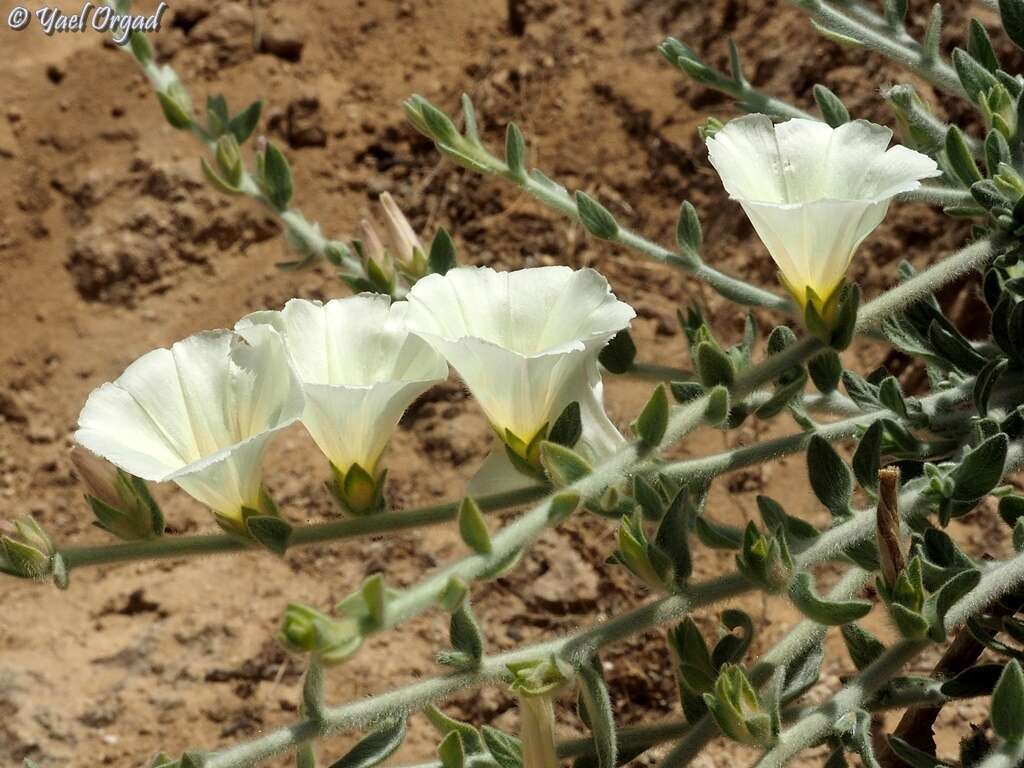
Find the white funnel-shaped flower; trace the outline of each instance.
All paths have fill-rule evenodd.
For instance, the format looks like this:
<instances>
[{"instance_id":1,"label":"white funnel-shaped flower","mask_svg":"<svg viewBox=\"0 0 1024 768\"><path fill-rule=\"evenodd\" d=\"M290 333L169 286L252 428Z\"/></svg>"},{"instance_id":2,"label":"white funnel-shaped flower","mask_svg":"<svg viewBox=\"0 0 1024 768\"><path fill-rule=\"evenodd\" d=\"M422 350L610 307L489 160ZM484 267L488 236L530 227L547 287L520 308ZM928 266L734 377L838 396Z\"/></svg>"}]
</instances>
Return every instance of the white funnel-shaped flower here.
<instances>
[{"instance_id":1,"label":"white funnel-shaped flower","mask_svg":"<svg viewBox=\"0 0 1024 768\"><path fill-rule=\"evenodd\" d=\"M301 388L288 362L282 339L269 327L245 338L226 330L199 333L164 349L153 350L132 363L113 383L105 383L91 393L79 417L75 441L129 473L153 482L173 481L194 498L211 508L223 524L244 531L243 510L261 511L262 458L271 435L300 418L303 405Z\"/></svg>"},{"instance_id":2,"label":"white funnel-shaped flower","mask_svg":"<svg viewBox=\"0 0 1024 768\"><path fill-rule=\"evenodd\" d=\"M415 283L401 309L411 330L432 344L460 374L502 440L517 452L545 433L571 402L579 402L583 426L581 447L593 456L605 456L623 441L604 411L597 357L602 347L636 315L632 308L614 297L606 280L595 270L548 266L501 273L483 266L452 269L445 275L430 275Z\"/></svg>"},{"instance_id":3,"label":"white funnel-shaped flower","mask_svg":"<svg viewBox=\"0 0 1024 768\"><path fill-rule=\"evenodd\" d=\"M756 114L734 119L706 141L710 159L730 196L740 203L780 271L783 282L803 308L811 290L823 305L841 284L857 247L881 222L894 195L919 188L921 179L941 175L934 159L900 145L887 148L893 133L887 128L859 119L834 128L810 119L793 119L774 125L766 115Z\"/></svg>"},{"instance_id":4,"label":"white funnel-shaped flower","mask_svg":"<svg viewBox=\"0 0 1024 768\"><path fill-rule=\"evenodd\" d=\"M310 435L343 478L355 464L370 475L376 474L377 463L402 415L415 398L448 375L448 366L431 346L409 332L393 310L387 295L362 294L325 303L292 298L281 311L259 311L240 320L235 329L246 337L253 329L272 326L284 339L293 366L301 382L306 402L302 420Z\"/></svg>"}]
</instances>

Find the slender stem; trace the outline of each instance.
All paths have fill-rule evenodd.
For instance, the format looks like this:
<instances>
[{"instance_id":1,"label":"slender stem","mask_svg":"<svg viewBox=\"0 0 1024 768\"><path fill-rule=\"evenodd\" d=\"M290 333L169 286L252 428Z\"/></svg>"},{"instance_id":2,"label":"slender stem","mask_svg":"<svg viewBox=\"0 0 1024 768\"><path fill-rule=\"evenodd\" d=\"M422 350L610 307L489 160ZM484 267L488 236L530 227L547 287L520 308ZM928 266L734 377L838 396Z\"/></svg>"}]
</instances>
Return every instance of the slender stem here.
<instances>
[{"instance_id":1,"label":"slender stem","mask_svg":"<svg viewBox=\"0 0 1024 768\"><path fill-rule=\"evenodd\" d=\"M879 325L884 318L897 312L914 301L921 299L973 269L979 269L986 264L998 249L998 242L982 239L968 246L917 274L863 306L857 320L857 330L861 332Z\"/></svg>"},{"instance_id":2,"label":"slender stem","mask_svg":"<svg viewBox=\"0 0 1024 768\"><path fill-rule=\"evenodd\" d=\"M806 13L821 27L857 41L864 46L894 60L934 85L951 94L964 98L968 98L953 68L940 58L928 56L921 46L904 35L896 35L890 30L886 32L833 8L826 0L790 0L791 3Z\"/></svg>"},{"instance_id":3,"label":"slender stem","mask_svg":"<svg viewBox=\"0 0 1024 768\"><path fill-rule=\"evenodd\" d=\"M290 243L299 250L304 264L314 259L325 258L330 240L322 234L319 224L309 221L298 209L290 208L282 211L272 204L261 191L254 176L243 167L241 179L237 185L239 193L257 202L280 220L285 229L290 235ZM180 84L180 78L168 64L158 65L154 60L140 61L135 57L129 45L119 45L139 66L155 92L161 92L168 86L170 77ZM217 145L194 121L190 131L212 156ZM342 251L344 266L348 271L360 275L364 274L363 266L359 261ZM107 0L107 5L113 6L112 0ZM143 34L137 31L133 34Z\"/></svg>"},{"instance_id":4,"label":"slender stem","mask_svg":"<svg viewBox=\"0 0 1024 768\"><path fill-rule=\"evenodd\" d=\"M968 190L950 187L942 187L935 185L923 185L917 189L896 195L897 200L904 202L920 202L945 206L955 206L976 205L974 198ZM985 211L979 207L979 214Z\"/></svg>"},{"instance_id":5,"label":"slender stem","mask_svg":"<svg viewBox=\"0 0 1024 768\"><path fill-rule=\"evenodd\" d=\"M144 559L157 559L185 556L197 556L244 551L260 551L261 547L253 541L226 534L209 534L192 536L167 536L154 539L105 545L61 548L60 552L69 568L98 565ZM455 519L460 501L454 501L407 510L362 517L351 518L295 527L289 540L289 547L309 545L441 523ZM492 511L506 509L534 501L550 493L550 487L539 486L481 497L476 500L483 511Z\"/></svg>"}]
</instances>

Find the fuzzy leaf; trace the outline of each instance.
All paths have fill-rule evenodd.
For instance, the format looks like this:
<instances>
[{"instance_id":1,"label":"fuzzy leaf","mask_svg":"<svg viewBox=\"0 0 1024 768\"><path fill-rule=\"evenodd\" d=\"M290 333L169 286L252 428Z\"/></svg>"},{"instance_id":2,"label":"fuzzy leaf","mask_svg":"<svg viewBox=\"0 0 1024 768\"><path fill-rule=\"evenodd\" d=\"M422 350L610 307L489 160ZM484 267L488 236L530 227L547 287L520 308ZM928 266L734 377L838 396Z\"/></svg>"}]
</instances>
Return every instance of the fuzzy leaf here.
<instances>
[{"instance_id":1,"label":"fuzzy leaf","mask_svg":"<svg viewBox=\"0 0 1024 768\"><path fill-rule=\"evenodd\" d=\"M399 748L404 740L406 733L406 719L398 719L393 721L389 721L374 730L354 745L343 757L331 764L330 768L373 768L383 762Z\"/></svg>"},{"instance_id":2,"label":"fuzzy leaf","mask_svg":"<svg viewBox=\"0 0 1024 768\"><path fill-rule=\"evenodd\" d=\"M611 213L602 205L582 191L576 191L575 198L580 220L586 229L593 235L601 239L610 240L615 238L618 233L618 225Z\"/></svg>"},{"instance_id":3,"label":"fuzzy leaf","mask_svg":"<svg viewBox=\"0 0 1024 768\"><path fill-rule=\"evenodd\" d=\"M808 474L812 488L816 496L832 513L836 517L846 517L849 513L849 503L853 484L851 471L832 447L827 440L815 434L810 440L807 451Z\"/></svg>"},{"instance_id":4,"label":"fuzzy leaf","mask_svg":"<svg viewBox=\"0 0 1024 768\"><path fill-rule=\"evenodd\" d=\"M992 694L992 706L991 719L992 727L996 734L1006 741L1014 744L1024 740L1024 719L1021 715L1024 710L1024 673L1019 662L1014 658L1006 666Z\"/></svg>"}]
</instances>

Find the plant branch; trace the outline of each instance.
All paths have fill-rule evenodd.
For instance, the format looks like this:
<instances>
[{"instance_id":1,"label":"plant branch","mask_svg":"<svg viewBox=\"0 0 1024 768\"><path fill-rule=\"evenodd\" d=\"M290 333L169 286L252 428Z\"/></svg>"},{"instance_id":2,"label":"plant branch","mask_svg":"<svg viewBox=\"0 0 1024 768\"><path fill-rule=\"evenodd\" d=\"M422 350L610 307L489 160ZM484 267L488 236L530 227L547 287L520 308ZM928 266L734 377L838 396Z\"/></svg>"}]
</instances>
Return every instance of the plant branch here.
<instances>
[{"instance_id":1,"label":"plant branch","mask_svg":"<svg viewBox=\"0 0 1024 768\"><path fill-rule=\"evenodd\" d=\"M929 55L920 44L902 33L896 34L891 30L883 30L836 9L826 0L790 0L790 2L809 16L815 24L827 32L834 33L890 58L947 93L967 99L967 95L954 69L939 57Z\"/></svg>"},{"instance_id":2,"label":"plant branch","mask_svg":"<svg viewBox=\"0 0 1024 768\"><path fill-rule=\"evenodd\" d=\"M227 534L211 534L191 536L168 536L147 540L104 545L60 548L60 552L69 568L100 565L127 561L262 550L256 542ZM456 518L460 501L455 501L412 509L362 517L355 517L294 527L288 542L288 548L322 543L446 522ZM546 485L481 497L476 500L482 511L494 511L510 508L542 498L551 491Z\"/></svg>"}]
</instances>

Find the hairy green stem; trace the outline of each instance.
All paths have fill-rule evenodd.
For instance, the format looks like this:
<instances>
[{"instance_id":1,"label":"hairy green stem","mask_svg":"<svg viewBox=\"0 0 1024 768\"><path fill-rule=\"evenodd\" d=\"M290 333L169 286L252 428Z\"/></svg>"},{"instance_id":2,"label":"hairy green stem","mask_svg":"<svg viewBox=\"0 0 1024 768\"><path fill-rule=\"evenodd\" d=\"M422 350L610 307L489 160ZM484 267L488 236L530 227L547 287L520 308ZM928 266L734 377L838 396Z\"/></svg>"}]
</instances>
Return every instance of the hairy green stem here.
<instances>
[{"instance_id":1,"label":"hairy green stem","mask_svg":"<svg viewBox=\"0 0 1024 768\"><path fill-rule=\"evenodd\" d=\"M741 447L715 454L672 463L659 468L659 472L684 483L706 481L726 472L774 460L803 450L813 436L817 435L831 442L848 439L856 435L857 431L883 418L900 419L896 414L886 410L866 412L810 430L755 444ZM947 416L952 408L971 399L974 379L972 378L953 389L941 391L921 399L920 403L926 414Z\"/></svg>"},{"instance_id":2,"label":"hairy green stem","mask_svg":"<svg viewBox=\"0 0 1024 768\"><path fill-rule=\"evenodd\" d=\"M257 551L262 548L254 541L227 534L210 534L193 536L168 536L147 540L92 546L60 548L60 552L69 568L97 565L145 559L158 559L193 555L197 556L245 551ZM289 547L309 545L430 525L455 520L460 502L456 501L412 509L362 517L357 517L294 527L288 543ZM493 511L505 509L534 501L550 493L550 487L539 486L481 497L476 500L482 511Z\"/></svg>"},{"instance_id":3,"label":"hairy green stem","mask_svg":"<svg viewBox=\"0 0 1024 768\"><path fill-rule=\"evenodd\" d=\"M856 41L865 47L890 58L951 95L968 98L953 68L940 58L929 56L920 45L904 35L888 30L881 30L836 9L826 0L789 0L792 4L806 13L814 21L823 28Z\"/></svg>"}]
</instances>

